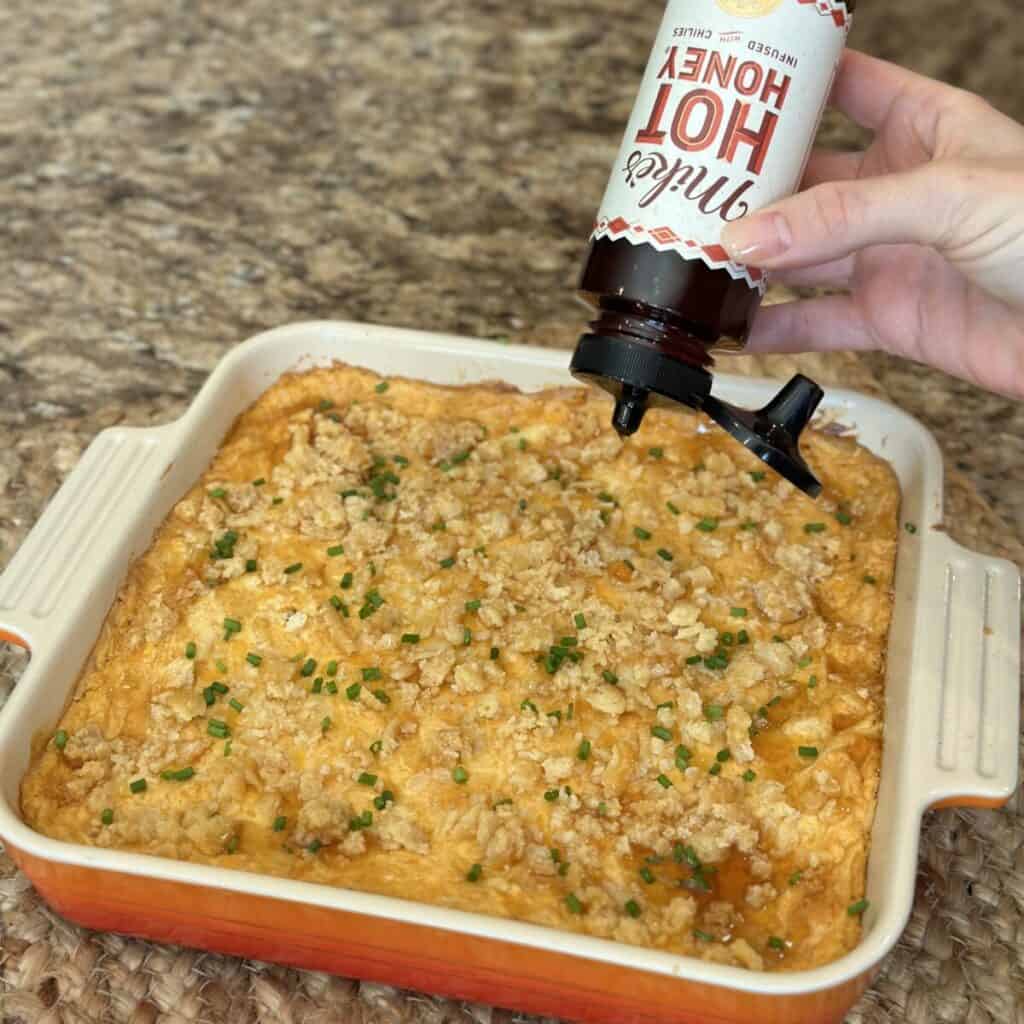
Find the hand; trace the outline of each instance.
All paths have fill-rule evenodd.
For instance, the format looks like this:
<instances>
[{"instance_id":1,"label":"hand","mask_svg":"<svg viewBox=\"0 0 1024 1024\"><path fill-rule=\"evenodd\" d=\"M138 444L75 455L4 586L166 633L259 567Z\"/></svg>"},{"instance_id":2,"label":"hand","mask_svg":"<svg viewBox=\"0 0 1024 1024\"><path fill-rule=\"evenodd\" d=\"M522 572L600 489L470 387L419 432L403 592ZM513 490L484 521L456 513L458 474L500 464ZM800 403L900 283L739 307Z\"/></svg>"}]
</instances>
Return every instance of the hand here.
<instances>
[{"instance_id":1,"label":"hand","mask_svg":"<svg viewBox=\"0 0 1024 1024\"><path fill-rule=\"evenodd\" d=\"M814 152L800 193L726 227L722 242L735 260L774 271L773 278L790 285L843 289L847 293L764 307L755 322L748 351L765 352L843 349L880 349L934 366L993 391L1024 399L1024 128L973 95L856 52L846 53L833 93L832 104L876 135L865 153Z\"/></svg>"}]
</instances>

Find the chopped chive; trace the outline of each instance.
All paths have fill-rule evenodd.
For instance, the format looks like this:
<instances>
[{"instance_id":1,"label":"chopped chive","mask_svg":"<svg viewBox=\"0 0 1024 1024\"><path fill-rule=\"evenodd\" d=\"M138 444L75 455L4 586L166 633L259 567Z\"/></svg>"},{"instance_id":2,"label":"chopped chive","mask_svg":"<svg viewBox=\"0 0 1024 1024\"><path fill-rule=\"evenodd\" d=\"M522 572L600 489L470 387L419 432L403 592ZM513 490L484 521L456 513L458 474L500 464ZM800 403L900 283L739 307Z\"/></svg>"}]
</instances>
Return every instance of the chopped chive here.
<instances>
[{"instance_id":1,"label":"chopped chive","mask_svg":"<svg viewBox=\"0 0 1024 1024\"><path fill-rule=\"evenodd\" d=\"M379 394L383 394L388 390L389 386L389 381L380 381L375 387L375 392Z\"/></svg>"},{"instance_id":2,"label":"chopped chive","mask_svg":"<svg viewBox=\"0 0 1024 1024\"><path fill-rule=\"evenodd\" d=\"M803 668L808 667L812 662L812 657L805 655L799 659L797 663L798 667Z\"/></svg>"},{"instance_id":3,"label":"chopped chive","mask_svg":"<svg viewBox=\"0 0 1024 1024\"><path fill-rule=\"evenodd\" d=\"M773 707L780 703L783 699L781 695L776 695L767 702L767 707ZM809 664L809 658L808 661Z\"/></svg>"},{"instance_id":4,"label":"chopped chive","mask_svg":"<svg viewBox=\"0 0 1024 1024\"><path fill-rule=\"evenodd\" d=\"M215 719L209 719L207 729L208 734L220 739L227 739L230 735L230 728L225 722Z\"/></svg>"},{"instance_id":5,"label":"chopped chive","mask_svg":"<svg viewBox=\"0 0 1024 1024\"><path fill-rule=\"evenodd\" d=\"M303 563L299 562L300 563L294 563L288 566L284 569L284 573L289 575L294 574L300 571L303 567Z\"/></svg>"},{"instance_id":6,"label":"chopped chive","mask_svg":"<svg viewBox=\"0 0 1024 1024\"><path fill-rule=\"evenodd\" d=\"M283 497L274 497L272 500L272 505L276 506L281 504L285 501Z\"/></svg>"},{"instance_id":7,"label":"chopped chive","mask_svg":"<svg viewBox=\"0 0 1024 1024\"><path fill-rule=\"evenodd\" d=\"M585 761L589 759L591 752L591 741L588 739L582 739L577 750L577 759L581 761Z\"/></svg>"},{"instance_id":8,"label":"chopped chive","mask_svg":"<svg viewBox=\"0 0 1024 1024\"><path fill-rule=\"evenodd\" d=\"M663 774L659 774L656 781L665 789L671 788L673 784L667 776Z\"/></svg>"},{"instance_id":9,"label":"chopped chive","mask_svg":"<svg viewBox=\"0 0 1024 1024\"><path fill-rule=\"evenodd\" d=\"M382 752L382 747L383 745L382 740L379 739L370 744L369 748L370 752L376 756Z\"/></svg>"},{"instance_id":10,"label":"chopped chive","mask_svg":"<svg viewBox=\"0 0 1024 1024\"><path fill-rule=\"evenodd\" d=\"M240 713L244 710L244 706L241 702L234 698L232 698L228 703L231 708L236 712Z\"/></svg>"},{"instance_id":11,"label":"chopped chive","mask_svg":"<svg viewBox=\"0 0 1024 1024\"><path fill-rule=\"evenodd\" d=\"M490 660L494 661L499 659L500 654L500 649L497 647L491 647L489 654Z\"/></svg>"},{"instance_id":12,"label":"chopped chive","mask_svg":"<svg viewBox=\"0 0 1024 1024\"><path fill-rule=\"evenodd\" d=\"M813 534L825 532L828 526L824 523L818 522L804 523L804 533Z\"/></svg>"},{"instance_id":13,"label":"chopped chive","mask_svg":"<svg viewBox=\"0 0 1024 1024\"><path fill-rule=\"evenodd\" d=\"M818 684L818 680L816 675L811 675L808 680L807 686L811 689L816 688Z\"/></svg>"},{"instance_id":14,"label":"chopped chive","mask_svg":"<svg viewBox=\"0 0 1024 1024\"><path fill-rule=\"evenodd\" d=\"M648 450L648 454L655 459L662 459L664 456L664 450L660 447L653 447Z\"/></svg>"},{"instance_id":15,"label":"chopped chive","mask_svg":"<svg viewBox=\"0 0 1024 1024\"><path fill-rule=\"evenodd\" d=\"M350 701L356 700L360 695L362 688L361 683L354 683L347 687L345 692L347 697Z\"/></svg>"},{"instance_id":16,"label":"chopped chive","mask_svg":"<svg viewBox=\"0 0 1024 1024\"><path fill-rule=\"evenodd\" d=\"M329 399L325 398L320 400L317 407L318 411L325 412L333 408L334 402Z\"/></svg>"},{"instance_id":17,"label":"chopped chive","mask_svg":"<svg viewBox=\"0 0 1024 1024\"><path fill-rule=\"evenodd\" d=\"M463 766L458 765L452 770L451 777L455 783L461 785L467 782L469 778L469 773Z\"/></svg>"},{"instance_id":18,"label":"chopped chive","mask_svg":"<svg viewBox=\"0 0 1024 1024\"><path fill-rule=\"evenodd\" d=\"M472 632L468 627L464 627L463 632L463 646L469 646L472 642Z\"/></svg>"},{"instance_id":19,"label":"chopped chive","mask_svg":"<svg viewBox=\"0 0 1024 1024\"><path fill-rule=\"evenodd\" d=\"M361 669L361 674L363 682L379 681L383 676L379 667L367 667Z\"/></svg>"},{"instance_id":20,"label":"chopped chive","mask_svg":"<svg viewBox=\"0 0 1024 1024\"><path fill-rule=\"evenodd\" d=\"M731 753L726 747L717 752L716 757L717 761L723 763L728 762L731 757Z\"/></svg>"},{"instance_id":21,"label":"chopped chive","mask_svg":"<svg viewBox=\"0 0 1024 1024\"><path fill-rule=\"evenodd\" d=\"M690 759L692 758L692 752L681 744L677 746L675 753L675 763L678 770L685 772L689 766Z\"/></svg>"},{"instance_id":22,"label":"chopped chive","mask_svg":"<svg viewBox=\"0 0 1024 1024\"><path fill-rule=\"evenodd\" d=\"M392 791L385 789L382 793L375 797L373 801L374 806L378 811L382 811L386 809L388 803L394 803L394 795Z\"/></svg>"},{"instance_id":23,"label":"chopped chive","mask_svg":"<svg viewBox=\"0 0 1024 1024\"><path fill-rule=\"evenodd\" d=\"M449 557L444 559L439 562L439 566L444 569L450 569L455 565L456 561L455 557Z\"/></svg>"},{"instance_id":24,"label":"chopped chive","mask_svg":"<svg viewBox=\"0 0 1024 1024\"><path fill-rule=\"evenodd\" d=\"M479 881L483 873L483 869L481 863L474 863L466 875L466 881L473 883Z\"/></svg>"},{"instance_id":25,"label":"chopped chive","mask_svg":"<svg viewBox=\"0 0 1024 1024\"><path fill-rule=\"evenodd\" d=\"M327 548L327 555L330 557L337 557L344 554L344 547L341 543Z\"/></svg>"},{"instance_id":26,"label":"chopped chive","mask_svg":"<svg viewBox=\"0 0 1024 1024\"><path fill-rule=\"evenodd\" d=\"M667 509L673 514L677 516L681 514L680 510L672 501L667 501L666 504Z\"/></svg>"},{"instance_id":27,"label":"chopped chive","mask_svg":"<svg viewBox=\"0 0 1024 1024\"><path fill-rule=\"evenodd\" d=\"M877 583L876 577L870 574L863 574L862 580L865 584L874 585Z\"/></svg>"},{"instance_id":28,"label":"chopped chive","mask_svg":"<svg viewBox=\"0 0 1024 1024\"><path fill-rule=\"evenodd\" d=\"M818 748L813 746L798 746L798 753L801 758L810 759L814 759L818 757L819 753Z\"/></svg>"},{"instance_id":29,"label":"chopped chive","mask_svg":"<svg viewBox=\"0 0 1024 1024\"><path fill-rule=\"evenodd\" d=\"M258 567L258 563L256 559L247 559L245 565L245 569L247 573L252 573L257 571Z\"/></svg>"},{"instance_id":30,"label":"chopped chive","mask_svg":"<svg viewBox=\"0 0 1024 1024\"><path fill-rule=\"evenodd\" d=\"M906 522L905 525L906 532L912 535L917 533L918 529L916 525L911 522Z\"/></svg>"},{"instance_id":31,"label":"chopped chive","mask_svg":"<svg viewBox=\"0 0 1024 1024\"><path fill-rule=\"evenodd\" d=\"M749 769L743 773L742 777L744 781L750 783L756 779L756 774L753 770Z\"/></svg>"},{"instance_id":32,"label":"chopped chive","mask_svg":"<svg viewBox=\"0 0 1024 1024\"><path fill-rule=\"evenodd\" d=\"M254 667L259 667L263 660L261 656L250 651L246 656L246 661Z\"/></svg>"},{"instance_id":33,"label":"chopped chive","mask_svg":"<svg viewBox=\"0 0 1024 1024\"><path fill-rule=\"evenodd\" d=\"M234 854L238 849L240 842L240 836L236 833L229 838L225 846L225 850L227 854Z\"/></svg>"},{"instance_id":34,"label":"chopped chive","mask_svg":"<svg viewBox=\"0 0 1024 1024\"><path fill-rule=\"evenodd\" d=\"M649 540L652 536L651 532L641 527L636 526L633 531L635 538L642 540Z\"/></svg>"},{"instance_id":35,"label":"chopped chive","mask_svg":"<svg viewBox=\"0 0 1024 1024\"><path fill-rule=\"evenodd\" d=\"M144 778L140 778L132 781L129 786L130 792L136 794L146 791L147 787L147 780Z\"/></svg>"},{"instance_id":36,"label":"chopped chive","mask_svg":"<svg viewBox=\"0 0 1024 1024\"><path fill-rule=\"evenodd\" d=\"M777 936L770 936L768 940L768 946L773 949L780 950L785 950L785 943L783 939Z\"/></svg>"},{"instance_id":37,"label":"chopped chive","mask_svg":"<svg viewBox=\"0 0 1024 1024\"><path fill-rule=\"evenodd\" d=\"M788 883L791 886L795 886L799 884L802 879L803 875L803 871L796 871L789 876Z\"/></svg>"},{"instance_id":38,"label":"chopped chive","mask_svg":"<svg viewBox=\"0 0 1024 1024\"><path fill-rule=\"evenodd\" d=\"M672 734L670 730L660 725L656 725L651 728L651 735L667 742L672 739Z\"/></svg>"},{"instance_id":39,"label":"chopped chive","mask_svg":"<svg viewBox=\"0 0 1024 1024\"><path fill-rule=\"evenodd\" d=\"M338 694L338 687L336 681L333 679L329 679L325 686L326 692L332 696Z\"/></svg>"},{"instance_id":40,"label":"chopped chive","mask_svg":"<svg viewBox=\"0 0 1024 1024\"><path fill-rule=\"evenodd\" d=\"M724 715L724 709L721 705L709 704L704 706L704 714L708 721L716 721L721 719Z\"/></svg>"},{"instance_id":41,"label":"chopped chive","mask_svg":"<svg viewBox=\"0 0 1024 1024\"><path fill-rule=\"evenodd\" d=\"M838 522L842 525L847 526L853 522L853 517L846 511L841 509L836 512L835 517Z\"/></svg>"},{"instance_id":42,"label":"chopped chive","mask_svg":"<svg viewBox=\"0 0 1024 1024\"><path fill-rule=\"evenodd\" d=\"M719 524L717 518L705 517L700 520L696 525L697 529L703 532L712 532L716 530Z\"/></svg>"},{"instance_id":43,"label":"chopped chive","mask_svg":"<svg viewBox=\"0 0 1024 1024\"><path fill-rule=\"evenodd\" d=\"M319 852L323 845L319 839L315 839L310 842L306 848L308 852L315 855Z\"/></svg>"},{"instance_id":44,"label":"chopped chive","mask_svg":"<svg viewBox=\"0 0 1024 1024\"><path fill-rule=\"evenodd\" d=\"M187 659L191 660L195 658L197 653L197 648L195 642L190 641L186 644L185 651L185 655Z\"/></svg>"},{"instance_id":45,"label":"chopped chive","mask_svg":"<svg viewBox=\"0 0 1024 1024\"><path fill-rule=\"evenodd\" d=\"M338 669L338 665L337 661L332 659L328 661L325 670L326 675L333 676L337 674Z\"/></svg>"},{"instance_id":46,"label":"chopped chive","mask_svg":"<svg viewBox=\"0 0 1024 1024\"><path fill-rule=\"evenodd\" d=\"M65 748L69 738L67 731L61 729L56 732L54 736L54 745L58 750L63 751Z\"/></svg>"},{"instance_id":47,"label":"chopped chive","mask_svg":"<svg viewBox=\"0 0 1024 1024\"><path fill-rule=\"evenodd\" d=\"M745 630L740 630L737 634L737 643L740 645L745 645L750 643L748 632Z\"/></svg>"},{"instance_id":48,"label":"chopped chive","mask_svg":"<svg viewBox=\"0 0 1024 1024\"><path fill-rule=\"evenodd\" d=\"M750 471L749 475L754 482L760 482L765 478L766 474L764 471L757 470L753 471Z\"/></svg>"},{"instance_id":49,"label":"chopped chive","mask_svg":"<svg viewBox=\"0 0 1024 1024\"><path fill-rule=\"evenodd\" d=\"M193 767L189 766L176 770L166 770L161 773L161 778L166 781L188 781L195 775L195 771Z\"/></svg>"},{"instance_id":50,"label":"chopped chive","mask_svg":"<svg viewBox=\"0 0 1024 1024\"><path fill-rule=\"evenodd\" d=\"M577 612L574 616L574 624L577 630L582 630L586 628L587 624L586 619L583 613Z\"/></svg>"},{"instance_id":51,"label":"chopped chive","mask_svg":"<svg viewBox=\"0 0 1024 1024\"><path fill-rule=\"evenodd\" d=\"M607 503L616 503L616 500L613 495L605 491L601 491L603 492L599 492L597 496L600 501Z\"/></svg>"},{"instance_id":52,"label":"chopped chive","mask_svg":"<svg viewBox=\"0 0 1024 1024\"><path fill-rule=\"evenodd\" d=\"M267 479L261 477L252 481L253 486L259 487L265 485Z\"/></svg>"},{"instance_id":53,"label":"chopped chive","mask_svg":"<svg viewBox=\"0 0 1024 1024\"><path fill-rule=\"evenodd\" d=\"M612 671L607 669L602 672L602 678L608 683L612 685L618 685L619 681L619 677Z\"/></svg>"},{"instance_id":54,"label":"chopped chive","mask_svg":"<svg viewBox=\"0 0 1024 1024\"><path fill-rule=\"evenodd\" d=\"M225 618L223 623L225 632L224 639L229 640L233 634L241 631L242 627L241 623L237 620L232 618Z\"/></svg>"},{"instance_id":55,"label":"chopped chive","mask_svg":"<svg viewBox=\"0 0 1024 1024\"><path fill-rule=\"evenodd\" d=\"M287 818L283 815L275 818L272 824L272 830L275 832L283 832L287 825Z\"/></svg>"},{"instance_id":56,"label":"chopped chive","mask_svg":"<svg viewBox=\"0 0 1024 1024\"><path fill-rule=\"evenodd\" d=\"M112 808L105 808L101 813L100 819L103 826L108 826L112 824L114 819L114 812Z\"/></svg>"},{"instance_id":57,"label":"chopped chive","mask_svg":"<svg viewBox=\"0 0 1024 1024\"><path fill-rule=\"evenodd\" d=\"M301 676L306 677L312 676L315 670L317 662L312 658L308 658L303 664L300 670Z\"/></svg>"},{"instance_id":58,"label":"chopped chive","mask_svg":"<svg viewBox=\"0 0 1024 1024\"><path fill-rule=\"evenodd\" d=\"M848 905L847 912L849 916L859 916L866 912L870 905L870 901L866 899L862 899Z\"/></svg>"},{"instance_id":59,"label":"chopped chive","mask_svg":"<svg viewBox=\"0 0 1024 1024\"><path fill-rule=\"evenodd\" d=\"M584 906L574 893L568 893L565 898L565 904L570 912L578 915L584 913Z\"/></svg>"},{"instance_id":60,"label":"chopped chive","mask_svg":"<svg viewBox=\"0 0 1024 1024\"><path fill-rule=\"evenodd\" d=\"M559 789L552 789L545 791L544 796L545 801L549 802L553 802L557 800L559 795Z\"/></svg>"},{"instance_id":61,"label":"chopped chive","mask_svg":"<svg viewBox=\"0 0 1024 1024\"><path fill-rule=\"evenodd\" d=\"M686 664L691 665L695 665L701 663L703 659L701 655L697 654L689 656L686 660Z\"/></svg>"},{"instance_id":62,"label":"chopped chive","mask_svg":"<svg viewBox=\"0 0 1024 1024\"><path fill-rule=\"evenodd\" d=\"M325 716L321 721L321 731L324 736L329 730L331 726L332 722L331 718L329 716Z\"/></svg>"},{"instance_id":63,"label":"chopped chive","mask_svg":"<svg viewBox=\"0 0 1024 1024\"><path fill-rule=\"evenodd\" d=\"M378 780L378 776L374 774L366 772L362 772L358 778L358 784L370 787L375 786Z\"/></svg>"},{"instance_id":64,"label":"chopped chive","mask_svg":"<svg viewBox=\"0 0 1024 1024\"><path fill-rule=\"evenodd\" d=\"M641 877L646 884L653 884L656 880L654 875L650 868L645 866L638 871Z\"/></svg>"},{"instance_id":65,"label":"chopped chive","mask_svg":"<svg viewBox=\"0 0 1024 1024\"><path fill-rule=\"evenodd\" d=\"M223 695L229 692L229 687L222 682L217 681L210 684L210 689L218 694Z\"/></svg>"},{"instance_id":66,"label":"chopped chive","mask_svg":"<svg viewBox=\"0 0 1024 1024\"><path fill-rule=\"evenodd\" d=\"M232 742L229 738L224 744L223 753L224 757L231 756L232 750Z\"/></svg>"},{"instance_id":67,"label":"chopped chive","mask_svg":"<svg viewBox=\"0 0 1024 1024\"><path fill-rule=\"evenodd\" d=\"M721 763L717 762L713 763L709 770L709 774L716 776L720 775L722 767Z\"/></svg>"},{"instance_id":68,"label":"chopped chive","mask_svg":"<svg viewBox=\"0 0 1024 1024\"><path fill-rule=\"evenodd\" d=\"M213 705L216 700L216 695L212 687L206 687L203 691L203 698L205 703L208 707Z\"/></svg>"},{"instance_id":69,"label":"chopped chive","mask_svg":"<svg viewBox=\"0 0 1024 1024\"><path fill-rule=\"evenodd\" d=\"M340 589L346 590L351 588L353 581L353 572L346 572L342 577L340 581Z\"/></svg>"},{"instance_id":70,"label":"chopped chive","mask_svg":"<svg viewBox=\"0 0 1024 1024\"><path fill-rule=\"evenodd\" d=\"M402 634L401 640L402 644L413 645L420 643L420 635L415 633Z\"/></svg>"},{"instance_id":71,"label":"chopped chive","mask_svg":"<svg viewBox=\"0 0 1024 1024\"><path fill-rule=\"evenodd\" d=\"M759 524L756 522L751 520L747 520L742 523L740 528L745 531L753 530L758 528Z\"/></svg>"},{"instance_id":72,"label":"chopped chive","mask_svg":"<svg viewBox=\"0 0 1024 1024\"><path fill-rule=\"evenodd\" d=\"M730 615L735 618L746 618L748 613L746 607L732 607L730 610Z\"/></svg>"},{"instance_id":73,"label":"chopped chive","mask_svg":"<svg viewBox=\"0 0 1024 1024\"><path fill-rule=\"evenodd\" d=\"M640 905L634 900L630 899L625 903L624 908L626 912L630 917L637 918L641 916L642 911Z\"/></svg>"},{"instance_id":74,"label":"chopped chive","mask_svg":"<svg viewBox=\"0 0 1024 1024\"><path fill-rule=\"evenodd\" d=\"M372 692L376 700L382 704L386 705L391 703L391 699L384 689L377 689Z\"/></svg>"},{"instance_id":75,"label":"chopped chive","mask_svg":"<svg viewBox=\"0 0 1024 1024\"><path fill-rule=\"evenodd\" d=\"M211 498L222 499L228 495L224 487L217 487L212 489L208 492Z\"/></svg>"},{"instance_id":76,"label":"chopped chive","mask_svg":"<svg viewBox=\"0 0 1024 1024\"><path fill-rule=\"evenodd\" d=\"M478 598L470 601L465 602L465 611L470 613L478 611L480 609L482 602Z\"/></svg>"}]
</instances>

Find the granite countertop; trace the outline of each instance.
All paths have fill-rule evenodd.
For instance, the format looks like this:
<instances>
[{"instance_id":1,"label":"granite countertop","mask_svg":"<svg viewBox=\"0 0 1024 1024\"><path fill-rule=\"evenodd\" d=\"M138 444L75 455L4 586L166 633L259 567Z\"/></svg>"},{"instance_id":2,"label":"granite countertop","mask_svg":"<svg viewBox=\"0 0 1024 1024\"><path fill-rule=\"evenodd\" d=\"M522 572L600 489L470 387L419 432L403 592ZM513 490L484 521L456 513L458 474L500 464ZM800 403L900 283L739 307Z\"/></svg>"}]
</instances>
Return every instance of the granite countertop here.
<instances>
[{"instance_id":1,"label":"granite countertop","mask_svg":"<svg viewBox=\"0 0 1024 1024\"><path fill-rule=\"evenodd\" d=\"M0 568L7 562L52 492L97 432L108 425L164 423L180 414L224 351L256 332L291 321L324 318L363 320L570 348L585 318L572 293L587 237L663 5L662 0L626 5L610 0L416 0L291 0L212 4L182 0L70 0L61 4L6 0L0 21ZM874 0L859 12L853 44L980 92L1006 111L1024 120L1020 73L1024 23L1014 0ZM881 355L860 360L891 397L934 430L951 461L1024 540L1024 406ZM855 145L858 132L830 116L824 136L837 145Z\"/></svg>"}]
</instances>

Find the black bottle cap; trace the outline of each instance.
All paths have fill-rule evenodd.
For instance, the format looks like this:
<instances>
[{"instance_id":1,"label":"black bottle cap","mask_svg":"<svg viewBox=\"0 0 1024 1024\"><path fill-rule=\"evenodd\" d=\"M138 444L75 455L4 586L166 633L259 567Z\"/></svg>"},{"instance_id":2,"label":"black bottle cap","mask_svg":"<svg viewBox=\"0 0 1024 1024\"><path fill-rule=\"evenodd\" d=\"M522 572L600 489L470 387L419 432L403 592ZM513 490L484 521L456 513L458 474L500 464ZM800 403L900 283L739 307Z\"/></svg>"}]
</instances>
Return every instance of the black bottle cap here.
<instances>
[{"instance_id":1,"label":"black bottle cap","mask_svg":"<svg viewBox=\"0 0 1024 1024\"><path fill-rule=\"evenodd\" d=\"M711 389L711 375L702 368L689 365L648 343L587 333L582 337L572 358L570 369L574 376L600 387L612 394L617 400L612 424L621 436L630 436L638 429L650 404L681 403L700 410Z\"/></svg>"},{"instance_id":2,"label":"black bottle cap","mask_svg":"<svg viewBox=\"0 0 1024 1024\"><path fill-rule=\"evenodd\" d=\"M821 492L822 486L800 454L799 445L800 435L813 416L825 394L817 384L803 375L797 375L762 409L754 411L737 408L708 395L701 408L715 421L774 470L810 496L816 498Z\"/></svg>"}]
</instances>

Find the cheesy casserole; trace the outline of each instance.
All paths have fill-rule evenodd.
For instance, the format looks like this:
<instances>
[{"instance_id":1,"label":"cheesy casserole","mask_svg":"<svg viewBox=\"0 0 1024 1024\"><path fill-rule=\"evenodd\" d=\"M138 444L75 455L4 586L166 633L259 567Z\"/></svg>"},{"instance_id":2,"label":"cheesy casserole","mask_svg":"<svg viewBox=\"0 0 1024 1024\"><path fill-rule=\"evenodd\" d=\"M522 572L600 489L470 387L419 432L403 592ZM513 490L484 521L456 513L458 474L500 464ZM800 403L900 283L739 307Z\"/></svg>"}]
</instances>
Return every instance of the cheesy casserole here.
<instances>
[{"instance_id":1,"label":"cheesy casserole","mask_svg":"<svg viewBox=\"0 0 1024 1024\"><path fill-rule=\"evenodd\" d=\"M39 742L21 791L25 821L55 838L365 890L536 923L754 969L806 969L835 959L857 944L882 742L884 651L890 616L899 494L891 469L848 438L812 432L804 449L827 487L817 503L803 496L696 414L655 411L625 444L610 430L608 400L581 388L526 395L496 387L445 388L339 366L284 378L241 417L204 477L177 505L128 575L58 728Z\"/></svg>"}]
</instances>

